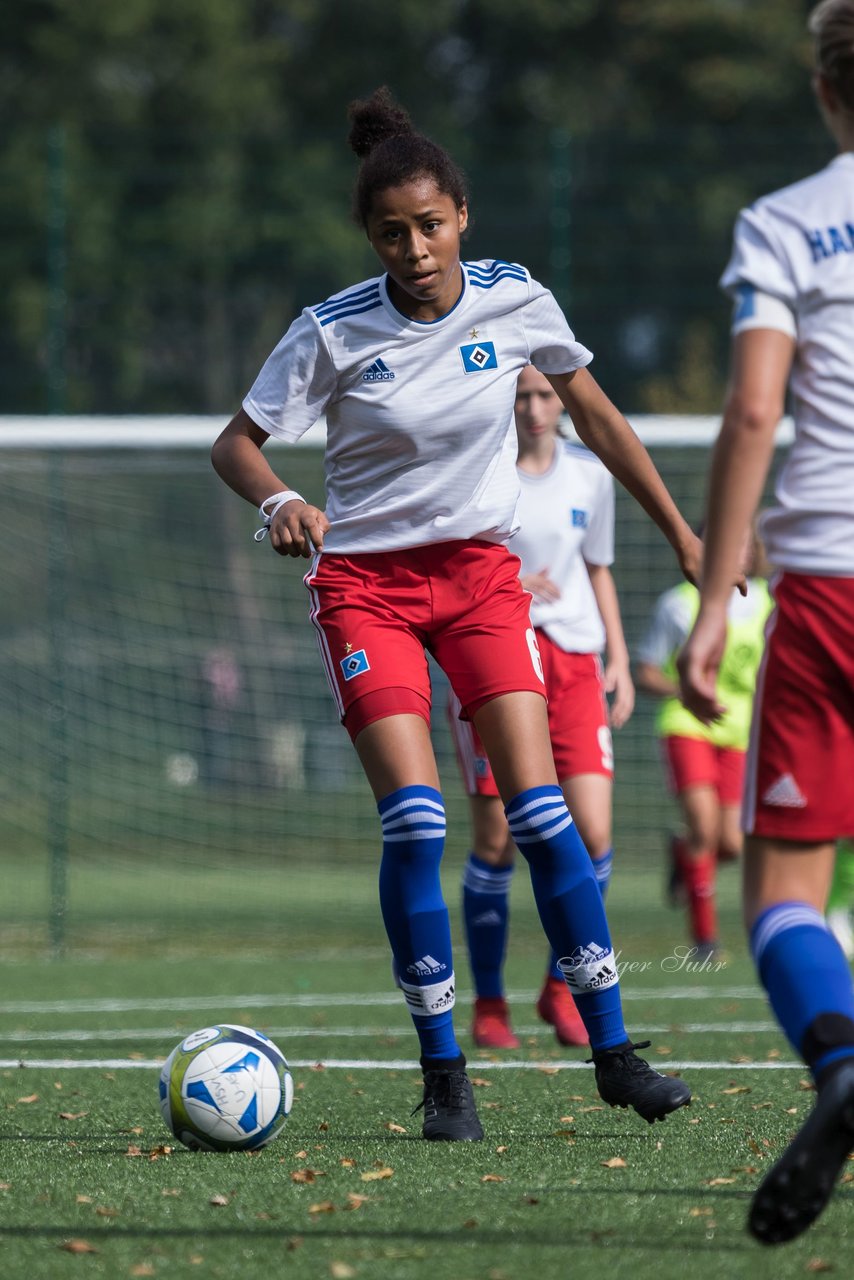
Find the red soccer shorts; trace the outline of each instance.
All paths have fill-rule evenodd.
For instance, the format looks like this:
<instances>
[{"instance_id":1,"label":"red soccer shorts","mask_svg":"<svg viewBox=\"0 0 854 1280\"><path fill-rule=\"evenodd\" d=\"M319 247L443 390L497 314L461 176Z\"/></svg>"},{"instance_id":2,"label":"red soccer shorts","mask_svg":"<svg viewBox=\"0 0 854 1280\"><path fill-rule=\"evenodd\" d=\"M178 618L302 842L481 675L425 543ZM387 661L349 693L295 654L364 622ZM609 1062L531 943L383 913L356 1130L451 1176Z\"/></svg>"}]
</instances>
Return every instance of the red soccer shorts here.
<instances>
[{"instance_id":1,"label":"red soccer shorts","mask_svg":"<svg viewBox=\"0 0 854 1280\"><path fill-rule=\"evenodd\" d=\"M548 702L549 729L558 779L562 781L583 774L598 774L613 779L613 754L600 660L596 654L568 653L559 648L543 631L537 630L537 640L543 666ZM493 797L499 794L484 747L473 725L458 719L459 703L452 697L448 709L452 737L467 794Z\"/></svg>"},{"instance_id":2,"label":"red soccer shorts","mask_svg":"<svg viewBox=\"0 0 854 1280\"><path fill-rule=\"evenodd\" d=\"M745 751L717 746L706 740L671 734L662 739L662 751L670 788L675 796L690 788L700 786L710 786L716 791L720 804L727 806L740 806L742 797L745 763Z\"/></svg>"},{"instance_id":3,"label":"red soccer shorts","mask_svg":"<svg viewBox=\"0 0 854 1280\"><path fill-rule=\"evenodd\" d=\"M766 649L759 674L748 757L743 816L743 828L748 834L798 842L824 843L854 831L854 579L785 573L773 585L776 608L769 621Z\"/></svg>"},{"instance_id":4,"label":"red soccer shorts","mask_svg":"<svg viewBox=\"0 0 854 1280\"><path fill-rule=\"evenodd\" d=\"M518 582L519 560L502 545L476 541L451 541L391 552L350 555L319 554L304 581L311 595L311 619L317 629L321 653L339 713L353 739L368 723L403 711L422 715L429 725L431 690L426 649L447 675L467 717L495 697L520 690L545 694L536 642L529 615L530 598Z\"/></svg>"}]
</instances>

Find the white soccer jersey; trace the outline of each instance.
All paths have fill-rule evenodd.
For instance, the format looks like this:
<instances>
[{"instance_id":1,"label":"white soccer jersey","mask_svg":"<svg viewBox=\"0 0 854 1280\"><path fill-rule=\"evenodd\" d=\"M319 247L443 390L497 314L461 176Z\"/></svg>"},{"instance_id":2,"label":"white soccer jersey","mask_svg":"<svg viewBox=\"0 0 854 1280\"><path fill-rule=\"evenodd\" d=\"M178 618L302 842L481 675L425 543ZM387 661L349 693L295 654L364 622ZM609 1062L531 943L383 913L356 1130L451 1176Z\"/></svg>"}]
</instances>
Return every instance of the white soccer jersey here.
<instances>
[{"instance_id":1,"label":"white soccer jersey","mask_svg":"<svg viewBox=\"0 0 854 1280\"><path fill-rule=\"evenodd\" d=\"M389 299L386 276L366 281L302 312L267 361L244 402L244 410L265 432L288 441L298 440L324 412L327 420L326 474L327 514L332 526L323 543L329 553L387 551L460 538L504 542L518 527L514 402L517 376L528 362L547 374L573 371L589 363L593 355L576 341L551 293L515 264L491 260L463 264L463 290L453 310L434 322L419 322L400 313Z\"/></svg>"},{"instance_id":2,"label":"white soccer jersey","mask_svg":"<svg viewBox=\"0 0 854 1280\"><path fill-rule=\"evenodd\" d=\"M777 505L762 517L761 530L770 561L779 569L854 577L854 275L854 154L845 152L814 176L763 198L741 214L736 225L734 252L721 280L722 287L736 298L733 332L753 327L780 329L796 338L797 349L790 382L796 439L776 484Z\"/></svg>"},{"instance_id":3,"label":"white soccer jersey","mask_svg":"<svg viewBox=\"0 0 854 1280\"><path fill-rule=\"evenodd\" d=\"M535 627L542 628L564 652L600 653L605 645L605 630L585 564L610 566L614 558L614 487L612 477L595 455L582 446L558 440L553 463L547 472L536 476L518 468L521 490L518 512L520 527L509 548L522 559L521 577L544 570L562 593L554 602L531 602L531 619Z\"/></svg>"}]
</instances>

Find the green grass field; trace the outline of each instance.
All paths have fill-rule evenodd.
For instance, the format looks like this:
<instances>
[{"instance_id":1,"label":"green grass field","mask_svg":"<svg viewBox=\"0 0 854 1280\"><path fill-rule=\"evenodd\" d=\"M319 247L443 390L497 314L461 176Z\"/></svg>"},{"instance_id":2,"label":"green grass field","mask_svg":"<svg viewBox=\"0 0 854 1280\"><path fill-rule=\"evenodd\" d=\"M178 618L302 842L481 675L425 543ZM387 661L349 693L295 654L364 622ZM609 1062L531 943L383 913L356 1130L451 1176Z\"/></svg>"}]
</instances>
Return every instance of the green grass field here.
<instances>
[{"instance_id":1,"label":"green grass field","mask_svg":"<svg viewBox=\"0 0 854 1280\"><path fill-rule=\"evenodd\" d=\"M273 1273L298 1278L386 1277L393 1280L549 1280L613 1272L643 1280L773 1279L827 1270L842 1277L854 1270L854 1192L844 1184L818 1224L800 1241L772 1252L752 1242L743 1229L751 1191L813 1102L801 1067L780 1035L757 988L738 925L736 872L721 876L727 962L719 971L691 972L672 957L682 938L682 919L662 906L658 870L616 873L609 911L625 970L623 988L629 1029L652 1042L648 1058L688 1078L696 1094L692 1107L655 1126L601 1105L583 1051L560 1049L532 1010L544 954L524 875L516 876L508 977L515 1023L524 1045L511 1059L472 1050L468 1034L470 984L460 955L458 1021L486 1134L483 1144L433 1145L419 1139L417 1049L402 1002L391 989L371 872L323 872L294 881L257 932L233 882L229 927L192 927L188 913L167 909L159 926L144 897L109 929L96 896L63 960L49 963L23 944L24 923L2 933L5 981L0 1007L0 1202L0 1275L11 1280L134 1276L235 1278ZM184 1033L214 1021L246 1022L271 1034L291 1061L297 1088L293 1112L280 1140L256 1155L197 1155L177 1146L161 1123L157 1099L157 1065ZM217 889L207 877L200 915L206 916Z\"/></svg>"}]
</instances>

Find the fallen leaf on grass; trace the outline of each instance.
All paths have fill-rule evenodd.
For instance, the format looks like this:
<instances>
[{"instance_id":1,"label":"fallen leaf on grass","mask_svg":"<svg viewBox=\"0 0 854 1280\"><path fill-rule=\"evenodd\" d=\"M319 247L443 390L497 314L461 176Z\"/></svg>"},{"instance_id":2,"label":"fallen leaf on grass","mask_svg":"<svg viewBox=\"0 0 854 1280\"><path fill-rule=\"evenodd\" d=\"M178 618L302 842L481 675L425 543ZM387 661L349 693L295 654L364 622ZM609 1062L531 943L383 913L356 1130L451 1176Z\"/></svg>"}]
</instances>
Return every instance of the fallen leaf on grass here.
<instances>
[{"instance_id":1,"label":"fallen leaf on grass","mask_svg":"<svg viewBox=\"0 0 854 1280\"><path fill-rule=\"evenodd\" d=\"M174 1149L170 1145L162 1144L151 1149L148 1154L151 1161L156 1160L161 1157L170 1155Z\"/></svg>"},{"instance_id":2,"label":"fallen leaf on grass","mask_svg":"<svg viewBox=\"0 0 854 1280\"><path fill-rule=\"evenodd\" d=\"M555 1075L559 1073L559 1067L543 1066L538 1068L538 1070L541 1074L550 1075Z\"/></svg>"},{"instance_id":3,"label":"fallen leaf on grass","mask_svg":"<svg viewBox=\"0 0 854 1280\"><path fill-rule=\"evenodd\" d=\"M492 1083L490 1080L479 1077L470 1077L470 1082L473 1087L491 1087Z\"/></svg>"},{"instance_id":4,"label":"fallen leaf on grass","mask_svg":"<svg viewBox=\"0 0 854 1280\"><path fill-rule=\"evenodd\" d=\"M295 1153L293 1158L298 1159L305 1159L307 1156L307 1150L301 1150Z\"/></svg>"},{"instance_id":5,"label":"fallen leaf on grass","mask_svg":"<svg viewBox=\"0 0 854 1280\"><path fill-rule=\"evenodd\" d=\"M140 1157L143 1153L141 1148L134 1144L129 1144L129 1145L125 1153L124 1153L126 1157Z\"/></svg>"},{"instance_id":6,"label":"fallen leaf on grass","mask_svg":"<svg viewBox=\"0 0 854 1280\"><path fill-rule=\"evenodd\" d=\"M166 1197L179 1197L182 1193L179 1188L161 1188L161 1196Z\"/></svg>"},{"instance_id":7,"label":"fallen leaf on grass","mask_svg":"<svg viewBox=\"0 0 854 1280\"><path fill-rule=\"evenodd\" d=\"M600 1162L603 1167L610 1168L623 1168L627 1167L627 1162L621 1157L616 1156Z\"/></svg>"},{"instance_id":8,"label":"fallen leaf on grass","mask_svg":"<svg viewBox=\"0 0 854 1280\"><path fill-rule=\"evenodd\" d=\"M805 1079L801 1079L798 1083L798 1090L814 1092L815 1090L815 1085L811 1080Z\"/></svg>"},{"instance_id":9,"label":"fallen leaf on grass","mask_svg":"<svg viewBox=\"0 0 854 1280\"><path fill-rule=\"evenodd\" d=\"M327 1200L309 1206L308 1212L312 1214L329 1213L335 1211L335 1204L331 1201Z\"/></svg>"},{"instance_id":10,"label":"fallen leaf on grass","mask_svg":"<svg viewBox=\"0 0 854 1280\"><path fill-rule=\"evenodd\" d=\"M373 1197L350 1192L347 1196L347 1203L342 1207L346 1210L358 1210L365 1203L370 1201Z\"/></svg>"},{"instance_id":11,"label":"fallen leaf on grass","mask_svg":"<svg viewBox=\"0 0 854 1280\"><path fill-rule=\"evenodd\" d=\"M84 1117L90 1114L86 1111L76 1113L70 1112L62 1112L58 1113L59 1118L65 1120L76 1120Z\"/></svg>"},{"instance_id":12,"label":"fallen leaf on grass","mask_svg":"<svg viewBox=\"0 0 854 1280\"><path fill-rule=\"evenodd\" d=\"M351 1168L355 1167L357 1162L353 1158L340 1158L339 1163L343 1168Z\"/></svg>"},{"instance_id":13,"label":"fallen leaf on grass","mask_svg":"<svg viewBox=\"0 0 854 1280\"><path fill-rule=\"evenodd\" d=\"M65 1241L57 1247L72 1254L93 1254L99 1251L89 1242L83 1239L78 1238L74 1238Z\"/></svg>"},{"instance_id":14,"label":"fallen leaf on grass","mask_svg":"<svg viewBox=\"0 0 854 1280\"><path fill-rule=\"evenodd\" d=\"M30 1095L17 1098L16 1102L20 1104L29 1104L37 1102L39 1099L39 1095L36 1093Z\"/></svg>"},{"instance_id":15,"label":"fallen leaf on grass","mask_svg":"<svg viewBox=\"0 0 854 1280\"><path fill-rule=\"evenodd\" d=\"M131 1267L129 1274L135 1277L148 1277L156 1275L155 1267L150 1263L141 1263Z\"/></svg>"},{"instance_id":16,"label":"fallen leaf on grass","mask_svg":"<svg viewBox=\"0 0 854 1280\"><path fill-rule=\"evenodd\" d=\"M507 1145L501 1145L496 1148L496 1154L504 1154L508 1149Z\"/></svg>"},{"instance_id":17,"label":"fallen leaf on grass","mask_svg":"<svg viewBox=\"0 0 854 1280\"><path fill-rule=\"evenodd\" d=\"M230 1202L230 1198L222 1194L216 1194L210 1198L208 1202L211 1206L218 1207L226 1207Z\"/></svg>"},{"instance_id":18,"label":"fallen leaf on grass","mask_svg":"<svg viewBox=\"0 0 854 1280\"><path fill-rule=\"evenodd\" d=\"M297 1183L313 1183L319 1177L326 1176L324 1171L316 1170L307 1167L293 1171L290 1175L291 1180Z\"/></svg>"},{"instance_id":19,"label":"fallen leaf on grass","mask_svg":"<svg viewBox=\"0 0 854 1280\"><path fill-rule=\"evenodd\" d=\"M736 1179L733 1177L716 1177L706 1181L706 1185L710 1186L729 1185L735 1183Z\"/></svg>"},{"instance_id":20,"label":"fallen leaf on grass","mask_svg":"<svg viewBox=\"0 0 854 1280\"><path fill-rule=\"evenodd\" d=\"M821 1258L813 1258L807 1262L805 1269L809 1272L823 1272L833 1270L833 1264Z\"/></svg>"},{"instance_id":21,"label":"fallen leaf on grass","mask_svg":"<svg viewBox=\"0 0 854 1280\"><path fill-rule=\"evenodd\" d=\"M468 1229L473 1229L477 1228L479 1224L477 1219L471 1218L462 1223L463 1228Z\"/></svg>"},{"instance_id":22,"label":"fallen leaf on grass","mask_svg":"<svg viewBox=\"0 0 854 1280\"><path fill-rule=\"evenodd\" d=\"M574 1122L574 1116L570 1115L564 1115L559 1118L561 1124L570 1124Z\"/></svg>"},{"instance_id":23,"label":"fallen leaf on grass","mask_svg":"<svg viewBox=\"0 0 854 1280\"><path fill-rule=\"evenodd\" d=\"M713 1214L714 1210L709 1207L692 1207L689 1211L689 1215L693 1217L710 1216Z\"/></svg>"},{"instance_id":24,"label":"fallen leaf on grass","mask_svg":"<svg viewBox=\"0 0 854 1280\"><path fill-rule=\"evenodd\" d=\"M492 1174L486 1174L481 1177L480 1181L483 1183L501 1183L505 1180L503 1176Z\"/></svg>"},{"instance_id":25,"label":"fallen leaf on grass","mask_svg":"<svg viewBox=\"0 0 854 1280\"><path fill-rule=\"evenodd\" d=\"M329 1124L327 1121L323 1121L318 1124L318 1130L322 1132L327 1132L329 1128Z\"/></svg>"},{"instance_id":26,"label":"fallen leaf on grass","mask_svg":"<svg viewBox=\"0 0 854 1280\"><path fill-rule=\"evenodd\" d=\"M737 1095L750 1093L752 1089L748 1086L731 1086L720 1091L726 1095Z\"/></svg>"},{"instance_id":27,"label":"fallen leaf on grass","mask_svg":"<svg viewBox=\"0 0 854 1280\"><path fill-rule=\"evenodd\" d=\"M394 1133L403 1134L407 1134L407 1129L396 1123L390 1121L386 1123L385 1128L389 1131Z\"/></svg>"},{"instance_id":28,"label":"fallen leaf on grass","mask_svg":"<svg viewBox=\"0 0 854 1280\"><path fill-rule=\"evenodd\" d=\"M92 1202L92 1197L84 1194L78 1194L76 1197L76 1203L81 1204L87 1204Z\"/></svg>"},{"instance_id":29,"label":"fallen leaf on grass","mask_svg":"<svg viewBox=\"0 0 854 1280\"><path fill-rule=\"evenodd\" d=\"M599 1105L591 1105L580 1108L581 1113L588 1113L602 1111L605 1109Z\"/></svg>"},{"instance_id":30,"label":"fallen leaf on grass","mask_svg":"<svg viewBox=\"0 0 854 1280\"><path fill-rule=\"evenodd\" d=\"M201 1255L191 1255L188 1262L192 1265L201 1265L204 1261L204 1257Z\"/></svg>"},{"instance_id":31,"label":"fallen leaf on grass","mask_svg":"<svg viewBox=\"0 0 854 1280\"><path fill-rule=\"evenodd\" d=\"M348 1280L356 1275L355 1269L349 1264L343 1261L334 1260L330 1264L330 1276L335 1280Z\"/></svg>"},{"instance_id":32,"label":"fallen leaf on grass","mask_svg":"<svg viewBox=\"0 0 854 1280\"><path fill-rule=\"evenodd\" d=\"M11 1183L5 1182L0 1182L0 1191L7 1191L11 1189Z\"/></svg>"},{"instance_id":33,"label":"fallen leaf on grass","mask_svg":"<svg viewBox=\"0 0 854 1280\"><path fill-rule=\"evenodd\" d=\"M120 1216L120 1212L117 1208L105 1206L97 1206L95 1212L98 1216L111 1218Z\"/></svg>"},{"instance_id":34,"label":"fallen leaf on grass","mask_svg":"<svg viewBox=\"0 0 854 1280\"><path fill-rule=\"evenodd\" d=\"M362 1181L367 1182L389 1178L393 1176L394 1170L389 1167L383 1167L371 1171L365 1172L360 1175Z\"/></svg>"}]
</instances>

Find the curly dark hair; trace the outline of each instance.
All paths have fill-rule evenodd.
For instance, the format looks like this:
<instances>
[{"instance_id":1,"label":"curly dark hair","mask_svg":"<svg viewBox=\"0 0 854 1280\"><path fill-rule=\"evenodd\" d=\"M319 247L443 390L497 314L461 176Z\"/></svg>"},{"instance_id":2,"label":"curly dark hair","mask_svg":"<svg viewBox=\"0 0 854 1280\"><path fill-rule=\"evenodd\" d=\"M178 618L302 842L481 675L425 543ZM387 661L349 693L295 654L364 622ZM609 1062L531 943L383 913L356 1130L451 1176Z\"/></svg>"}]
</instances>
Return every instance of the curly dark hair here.
<instances>
[{"instance_id":1,"label":"curly dark hair","mask_svg":"<svg viewBox=\"0 0 854 1280\"><path fill-rule=\"evenodd\" d=\"M351 148L362 161L353 196L353 216L357 223L365 228L377 192L401 185L419 176L430 176L434 181L439 191L450 196L458 210L467 203L466 181L463 173L443 148L415 130L407 112L397 104L386 86L381 86L369 98L353 101L348 109L351 126L348 140Z\"/></svg>"},{"instance_id":2,"label":"curly dark hair","mask_svg":"<svg viewBox=\"0 0 854 1280\"><path fill-rule=\"evenodd\" d=\"M815 41L817 69L833 88L843 106L850 111L854 111L854 0L824 0L811 13L808 24L809 30Z\"/></svg>"}]
</instances>

